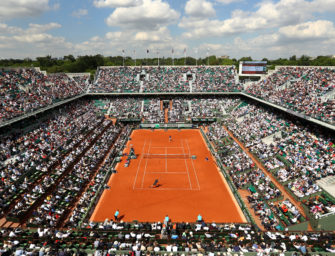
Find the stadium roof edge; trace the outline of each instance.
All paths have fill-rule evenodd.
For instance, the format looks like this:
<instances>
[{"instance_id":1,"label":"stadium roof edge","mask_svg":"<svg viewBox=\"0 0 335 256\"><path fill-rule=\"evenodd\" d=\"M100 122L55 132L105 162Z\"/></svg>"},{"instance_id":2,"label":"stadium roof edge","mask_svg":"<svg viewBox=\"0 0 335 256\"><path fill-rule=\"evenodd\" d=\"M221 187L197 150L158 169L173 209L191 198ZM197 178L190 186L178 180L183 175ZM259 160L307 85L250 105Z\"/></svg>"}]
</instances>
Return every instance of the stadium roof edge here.
<instances>
[{"instance_id":1,"label":"stadium roof edge","mask_svg":"<svg viewBox=\"0 0 335 256\"><path fill-rule=\"evenodd\" d=\"M172 67L181 68L186 67L190 68L195 67L229 67L233 66L237 67L234 65L197 65L199 66L193 65L177 65L179 66L173 65L162 65L156 66L158 65L153 66L153 65L148 66L146 65L140 66L136 65L138 66L98 66L97 69L102 68L123 68L121 67L136 68L140 67L143 68L147 68L164 67Z\"/></svg>"}]
</instances>

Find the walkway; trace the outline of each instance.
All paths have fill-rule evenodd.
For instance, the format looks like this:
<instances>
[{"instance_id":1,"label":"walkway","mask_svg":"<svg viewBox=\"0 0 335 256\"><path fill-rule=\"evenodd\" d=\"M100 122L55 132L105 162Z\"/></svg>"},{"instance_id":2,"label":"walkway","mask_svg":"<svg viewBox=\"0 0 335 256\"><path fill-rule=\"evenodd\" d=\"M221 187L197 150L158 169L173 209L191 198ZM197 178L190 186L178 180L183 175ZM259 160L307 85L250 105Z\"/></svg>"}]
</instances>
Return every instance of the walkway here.
<instances>
[{"instance_id":1,"label":"walkway","mask_svg":"<svg viewBox=\"0 0 335 256\"><path fill-rule=\"evenodd\" d=\"M167 107L165 110L164 108L165 116L165 123L168 123L168 113L169 109Z\"/></svg>"},{"instance_id":2,"label":"walkway","mask_svg":"<svg viewBox=\"0 0 335 256\"><path fill-rule=\"evenodd\" d=\"M244 189L239 189L238 192L240 195L245 205L247 206L248 210L256 224L262 231L266 231L266 230L262 224L261 220L260 220L259 216L256 215L254 211L250 206L250 202L249 204L247 197L251 194L250 193L248 190Z\"/></svg>"}]
</instances>

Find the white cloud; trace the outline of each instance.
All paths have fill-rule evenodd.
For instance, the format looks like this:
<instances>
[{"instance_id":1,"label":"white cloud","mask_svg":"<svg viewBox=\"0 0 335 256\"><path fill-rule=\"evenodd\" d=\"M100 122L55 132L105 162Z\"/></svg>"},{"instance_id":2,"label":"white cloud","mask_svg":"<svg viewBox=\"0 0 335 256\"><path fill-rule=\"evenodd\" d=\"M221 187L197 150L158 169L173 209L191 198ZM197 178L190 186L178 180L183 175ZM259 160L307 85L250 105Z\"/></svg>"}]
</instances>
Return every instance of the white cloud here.
<instances>
[{"instance_id":1,"label":"white cloud","mask_svg":"<svg viewBox=\"0 0 335 256\"><path fill-rule=\"evenodd\" d=\"M88 14L88 10L86 9L79 9L77 10L76 10L72 12L72 16L77 17L75 18L80 18L87 15Z\"/></svg>"},{"instance_id":2,"label":"white cloud","mask_svg":"<svg viewBox=\"0 0 335 256\"><path fill-rule=\"evenodd\" d=\"M335 42L335 28L334 23L324 20L319 20L311 22L305 22L295 25L291 25L283 27L274 33L264 34L248 39L243 39L240 37L235 37L231 43L221 44L202 44L199 48L201 53L204 55L207 48L210 48L210 54L222 55L225 54L238 57L251 56L255 59L261 59L264 57L270 58L288 57L294 55L300 56L306 54L310 56L327 55L333 54L333 46Z\"/></svg>"},{"instance_id":3,"label":"white cloud","mask_svg":"<svg viewBox=\"0 0 335 256\"><path fill-rule=\"evenodd\" d=\"M335 11L335 0L315 0L311 1L303 0L281 0L277 2L269 1L264 1L256 4L257 9L254 12L238 10L234 10L231 15L231 18L223 20L215 19L203 19L197 22L195 22L193 17L183 17L179 25L182 28L186 29L184 36L188 38L199 38L207 36L221 36L242 33L247 33L286 26L299 24L313 17L313 13L321 13L329 11Z\"/></svg>"},{"instance_id":4,"label":"white cloud","mask_svg":"<svg viewBox=\"0 0 335 256\"><path fill-rule=\"evenodd\" d=\"M57 23L53 22L52 23L44 24L29 24L29 28L27 29L27 33L31 33L33 34L55 29L60 28L61 28L61 25Z\"/></svg>"},{"instance_id":5,"label":"white cloud","mask_svg":"<svg viewBox=\"0 0 335 256\"><path fill-rule=\"evenodd\" d=\"M109 32L106 34L106 38L109 39L117 40L121 38L125 33L124 33L120 31L115 31L117 32Z\"/></svg>"},{"instance_id":6,"label":"white cloud","mask_svg":"<svg viewBox=\"0 0 335 256\"><path fill-rule=\"evenodd\" d=\"M151 41L155 42L162 41L168 41L172 42L173 38L170 35L170 33L167 27L162 27L157 31L149 31L137 32L134 37L134 40L137 41Z\"/></svg>"},{"instance_id":7,"label":"white cloud","mask_svg":"<svg viewBox=\"0 0 335 256\"><path fill-rule=\"evenodd\" d=\"M94 0L93 4L94 4L95 7L100 8L109 7L113 8L118 7L127 7L140 5L142 4L142 0Z\"/></svg>"},{"instance_id":8,"label":"white cloud","mask_svg":"<svg viewBox=\"0 0 335 256\"><path fill-rule=\"evenodd\" d=\"M71 53L73 49L72 43L67 42L64 37L57 37L47 32L47 31L59 28L62 26L58 23L40 24L29 24L29 26L26 30L19 27L9 26L6 24L0 23L0 30L1 34L0 41L0 54L2 58L16 58L33 57L42 56L48 54L52 54L58 56L60 56Z\"/></svg>"},{"instance_id":9,"label":"white cloud","mask_svg":"<svg viewBox=\"0 0 335 256\"><path fill-rule=\"evenodd\" d=\"M335 1L333 0L315 0L310 3L310 7L316 12L322 13L323 12L330 12L335 10Z\"/></svg>"},{"instance_id":10,"label":"white cloud","mask_svg":"<svg viewBox=\"0 0 335 256\"><path fill-rule=\"evenodd\" d=\"M105 55L121 55L123 49L127 52L124 53L128 56L132 56L135 49L137 57L146 57L146 49L150 49L150 57L153 53L155 55L158 48L161 56L171 56L171 49L174 48L175 52L175 57L182 53L183 49L188 46L180 39L172 37L168 28L166 27L162 27L154 31L117 31L109 32L103 37L94 37L89 40L75 46L77 52L88 54L92 54L101 53Z\"/></svg>"},{"instance_id":11,"label":"white cloud","mask_svg":"<svg viewBox=\"0 0 335 256\"><path fill-rule=\"evenodd\" d=\"M325 20L318 20L318 21L302 23L303 24L294 25L283 27L279 29L279 33L286 37L286 38L293 39L300 39L304 40L313 39L317 39L319 40L325 38L335 38L335 30L334 25L332 22Z\"/></svg>"},{"instance_id":12,"label":"white cloud","mask_svg":"<svg viewBox=\"0 0 335 256\"><path fill-rule=\"evenodd\" d=\"M10 19L20 17L32 17L37 16L46 11L50 9L49 2L49 0L3 0L1 1L0 2L0 20Z\"/></svg>"},{"instance_id":13,"label":"white cloud","mask_svg":"<svg viewBox=\"0 0 335 256\"><path fill-rule=\"evenodd\" d=\"M239 2L243 0L215 0L218 2L224 4L230 4L235 2Z\"/></svg>"},{"instance_id":14,"label":"white cloud","mask_svg":"<svg viewBox=\"0 0 335 256\"><path fill-rule=\"evenodd\" d=\"M179 17L179 13L174 10L170 8L169 4L160 0L143 0L142 5L129 7L122 7L116 8L112 14L107 18L106 23L110 26L117 26L133 30L157 30L159 27L169 25L167 24L175 23Z\"/></svg>"},{"instance_id":15,"label":"white cloud","mask_svg":"<svg viewBox=\"0 0 335 256\"><path fill-rule=\"evenodd\" d=\"M215 11L213 7L212 3L205 0L189 0L186 4L185 6L185 10L186 14L192 17L203 18L207 17L211 17L215 16Z\"/></svg>"}]
</instances>

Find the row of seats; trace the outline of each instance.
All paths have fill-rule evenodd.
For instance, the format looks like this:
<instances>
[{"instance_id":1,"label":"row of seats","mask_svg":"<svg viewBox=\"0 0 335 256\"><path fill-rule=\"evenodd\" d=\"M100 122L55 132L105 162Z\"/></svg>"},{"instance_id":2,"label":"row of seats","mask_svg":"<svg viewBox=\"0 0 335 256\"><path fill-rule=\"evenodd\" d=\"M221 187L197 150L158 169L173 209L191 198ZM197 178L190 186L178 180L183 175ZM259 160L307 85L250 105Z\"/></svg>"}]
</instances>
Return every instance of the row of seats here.
<instances>
[{"instance_id":1,"label":"row of seats","mask_svg":"<svg viewBox=\"0 0 335 256\"><path fill-rule=\"evenodd\" d=\"M23 229L12 229L2 230L0 237L0 249L3 256L12 254L19 255L75 255L114 255L128 255L132 252L137 254L156 255L162 253L205 255L230 255L234 253L244 253L251 252L263 254L297 253L305 254L322 252L329 253L335 252L333 245L334 233L302 232L259 232L247 225L207 224L207 223L179 225L170 224L165 229L168 235L162 239L162 227L153 231L150 227L156 223L146 223L140 225L135 223L123 223L122 228L116 231L91 229L67 230L39 229L35 230Z\"/></svg>"}]
</instances>

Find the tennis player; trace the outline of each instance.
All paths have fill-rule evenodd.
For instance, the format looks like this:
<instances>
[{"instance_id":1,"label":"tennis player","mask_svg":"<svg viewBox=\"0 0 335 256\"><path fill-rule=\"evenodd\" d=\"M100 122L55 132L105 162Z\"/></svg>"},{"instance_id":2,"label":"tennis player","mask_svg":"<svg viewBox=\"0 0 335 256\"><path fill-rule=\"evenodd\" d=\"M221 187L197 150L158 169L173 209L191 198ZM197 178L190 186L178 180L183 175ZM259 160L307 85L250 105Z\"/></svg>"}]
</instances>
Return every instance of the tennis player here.
<instances>
[{"instance_id":1,"label":"tennis player","mask_svg":"<svg viewBox=\"0 0 335 256\"><path fill-rule=\"evenodd\" d=\"M169 142L172 142L172 136L169 136Z\"/></svg>"},{"instance_id":2,"label":"tennis player","mask_svg":"<svg viewBox=\"0 0 335 256\"><path fill-rule=\"evenodd\" d=\"M157 187L158 185L159 180L157 179L156 178L154 182L151 186L151 188Z\"/></svg>"}]
</instances>

